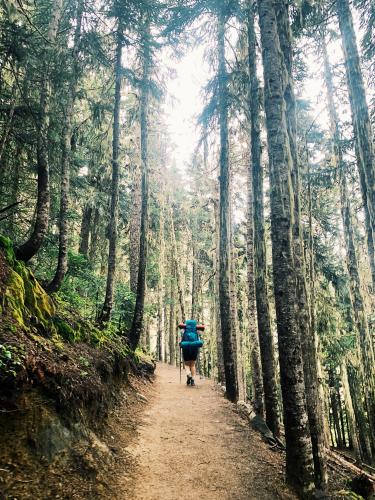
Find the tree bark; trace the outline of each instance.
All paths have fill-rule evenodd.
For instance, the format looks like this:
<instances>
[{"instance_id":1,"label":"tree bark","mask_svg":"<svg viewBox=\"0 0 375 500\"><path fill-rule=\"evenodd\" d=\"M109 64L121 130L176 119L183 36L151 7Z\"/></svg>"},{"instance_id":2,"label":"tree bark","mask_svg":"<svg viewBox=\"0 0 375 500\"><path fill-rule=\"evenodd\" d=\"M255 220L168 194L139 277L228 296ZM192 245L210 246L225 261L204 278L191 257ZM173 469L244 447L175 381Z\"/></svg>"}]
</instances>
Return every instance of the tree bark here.
<instances>
[{"instance_id":1,"label":"tree bark","mask_svg":"<svg viewBox=\"0 0 375 500\"><path fill-rule=\"evenodd\" d=\"M81 226L80 239L79 252L87 257L89 248L90 229L92 214L92 207L86 203L83 210Z\"/></svg>"},{"instance_id":2,"label":"tree bark","mask_svg":"<svg viewBox=\"0 0 375 500\"><path fill-rule=\"evenodd\" d=\"M374 253L375 237L375 155L373 139L373 134L366 97L365 89L364 85L352 16L348 0L337 0L336 7L341 35L346 68L346 72L353 123L356 146L357 160L360 178L362 197L364 207L367 238L368 251L372 275L372 286L375 291L375 257Z\"/></svg>"},{"instance_id":3,"label":"tree bark","mask_svg":"<svg viewBox=\"0 0 375 500\"><path fill-rule=\"evenodd\" d=\"M119 182L119 160L120 138L120 119L121 97L122 71L122 61L123 29L122 22L119 18L118 22L115 61L115 87L114 100L113 123L112 154L112 170L111 193L110 221L109 224L109 242L108 261L107 278L105 298L101 312L99 316L99 323L102 325L106 324L110 319L113 306L113 299L115 282L117 243L118 234L117 224L118 226Z\"/></svg>"},{"instance_id":4,"label":"tree bark","mask_svg":"<svg viewBox=\"0 0 375 500\"><path fill-rule=\"evenodd\" d=\"M215 236L215 257L214 255L215 263L215 302L216 324L216 336L217 358L217 372L218 382L221 384L225 384L225 376L223 352L223 348L220 315L220 300L219 296L220 282L220 262L219 264L220 256L220 226L219 211L218 200L214 199Z\"/></svg>"},{"instance_id":5,"label":"tree bark","mask_svg":"<svg viewBox=\"0 0 375 500\"><path fill-rule=\"evenodd\" d=\"M141 186L142 199L141 210L141 226L140 235L139 258L138 276L136 301L134 314L130 336L130 344L133 349L137 347L142 330L145 296L146 276L147 254L148 222L149 194L148 138L149 87L149 81L151 65L150 38L150 26L149 21L146 21L142 43L143 47L143 62L140 104L141 146L142 183Z\"/></svg>"},{"instance_id":6,"label":"tree bark","mask_svg":"<svg viewBox=\"0 0 375 500\"><path fill-rule=\"evenodd\" d=\"M67 99L67 103L65 111L65 122L63 130L62 145L60 192L59 234L59 244L58 263L54 278L47 287L48 292L57 292L61 286L68 268L68 213L69 201L70 179L71 146L72 124L78 79L79 65L78 59L81 39L81 32L83 12L83 0L78 0L76 8L76 24L73 47L71 56L72 62L72 72Z\"/></svg>"},{"instance_id":7,"label":"tree bark","mask_svg":"<svg viewBox=\"0 0 375 500\"><path fill-rule=\"evenodd\" d=\"M231 231L230 208L230 183L229 160L228 121L228 101L227 78L225 56L225 18L224 7L220 10L218 24L218 46L219 68L219 98L220 148L220 176L219 180L220 190L220 210L219 275L220 318L223 349L223 353L226 389L226 397L234 403L238 397L238 391L235 358L233 350L233 327L231 319L230 281L231 265Z\"/></svg>"},{"instance_id":8,"label":"tree bark","mask_svg":"<svg viewBox=\"0 0 375 500\"><path fill-rule=\"evenodd\" d=\"M276 11L280 46L283 54L286 73L284 84L284 98L286 105L286 118L292 162L291 180L293 185L294 195L293 213L294 217L293 226L293 236L294 268L296 280L296 293L295 297L298 314L298 324L302 350L307 409L314 464L315 486L320 489L325 489L328 477L325 462L325 442L323 418L323 408L319 388L320 384L318 374L318 342L316 333L311 326L310 308L306 275L306 268L301 220L300 196L301 188L299 159L297 149L297 132L296 105L293 86L293 76L292 43L288 9L288 2L284 0L276 3L277 7Z\"/></svg>"},{"instance_id":9,"label":"tree bark","mask_svg":"<svg viewBox=\"0 0 375 500\"><path fill-rule=\"evenodd\" d=\"M172 366L176 364L176 329L175 306L175 284L174 282L173 271L170 278L170 297L169 320L169 362Z\"/></svg>"},{"instance_id":10,"label":"tree bark","mask_svg":"<svg viewBox=\"0 0 375 500\"><path fill-rule=\"evenodd\" d=\"M253 216L255 281L257 320L263 379L264 395L267 425L276 436L280 435L278 400L276 377L276 368L274 344L271 324L267 285L267 263L264 216L262 150L260 132L260 117L261 93L257 70L255 22L254 1L250 0L249 5L247 22L248 26L248 58L250 85L250 109L251 131L251 173L249 170L249 179L252 175L252 182Z\"/></svg>"},{"instance_id":11,"label":"tree bark","mask_svg":"<svg viewBox=\"0 0 375 500\"><path fill-rule=\"evenodd\" d=\"M130 277L130 288L133 293L136 294L137 290L139 255L140 235L141 215L141 173L139 165L135 165L134 170L132 192L132 201L131 206L129 240L130 250L129 255Z\"/></svg>"},{"instance_id":12,"label":"tree bark","mask_svg":"<svg viewBox=\"0 0 375 500\"><path fill-rule=\"evenodd\" d=\"M53 5L47 35L48 45L45 51L45 59L42 64L41 73L40 107L37 132L37 194L36 217L32 232L28 240L15 250L17 259L27 262L37 253L43 242L48 229L50 206L50 189L48 147L49 114L50 108L50 71L49 66L52 61L52 56L57 36L60 19L63 11L63 0L56 0L51 4Z\"/></svg>"},{"instance_id":13,"label":"tree bark","mask_svg":"<svg viewBox=\"0 0 375 500\"><path fill-rule=\"evenodd\" d=\"M355 457L358 461L361 457L360 448L356 419L352 400L350 392L347 370L346 364L346 360L343 360L341 367L341 378L343 387L343 391L345 404L349 435Z\"/></svg>"},{"instance_id":14,"label":"tree bark","mask_svg":"<svg viewBox=\"0 0 375 500\"><path fill-rule=\"evenodd\" d=\"M272 0L259 0L258 4L261 33L265 88L265 104L270 170L271 205L271 227L274 285L279 346L280 373L283 402L286 445L286 480L302 495L308 496L314 489L312 451L306 407L304 375L302 359L302 351L299 330L299 316L296 310L297 289L295 265L293 229L294 215L294 193L292 181L293 160L288 132L284 92L287 85L286 76L288 74L283 61L278 32L275 8Z\"/></svg>"}]
</instances>

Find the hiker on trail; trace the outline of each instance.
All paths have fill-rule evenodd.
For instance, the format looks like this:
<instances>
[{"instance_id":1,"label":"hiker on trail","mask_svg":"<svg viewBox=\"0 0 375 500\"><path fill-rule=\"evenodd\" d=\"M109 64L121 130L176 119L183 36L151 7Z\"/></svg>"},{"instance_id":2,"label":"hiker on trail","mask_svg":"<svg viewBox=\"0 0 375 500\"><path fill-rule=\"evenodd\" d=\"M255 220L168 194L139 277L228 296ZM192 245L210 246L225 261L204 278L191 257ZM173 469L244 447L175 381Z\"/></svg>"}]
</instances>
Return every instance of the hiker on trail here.
<instances>
[{"instance_id":1,"label":"hiker on trail","mask_svg":"<svg viewBox=\"0 0 375 500\"><path fill-rule=\"evenodd\" d=\"M178 325L179 328L183 330L180 346L182 350L184 363L187 370L187 385L195 386L194 378L196 373L196 362L199 352L199 348L203 346L203 341L200 339L198 331L203 331L205 327L204 325L198 325L196 320L186 320L186 322Z\"/></svg>"}]
</instances>

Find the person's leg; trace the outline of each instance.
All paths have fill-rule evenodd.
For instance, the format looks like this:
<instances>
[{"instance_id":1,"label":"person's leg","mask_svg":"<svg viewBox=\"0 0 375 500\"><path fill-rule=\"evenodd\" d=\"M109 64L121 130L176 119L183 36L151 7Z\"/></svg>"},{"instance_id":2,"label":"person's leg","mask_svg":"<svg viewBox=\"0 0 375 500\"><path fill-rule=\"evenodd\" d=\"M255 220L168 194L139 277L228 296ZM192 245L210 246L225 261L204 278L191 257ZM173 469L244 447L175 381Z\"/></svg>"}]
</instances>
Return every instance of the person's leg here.
<instances>
[{"instance_id":1,"label":"person's leg","mask_svg":"<svg viewBox=\"0 0 375 500\"><path fill-rule=\"evenodd\" d=\"M190 383L192 376L191 372L192 370L191 365L191 361L185 361L187 377L187 384L190 385Z\"/></svg>"},{"instance_id":2,"label":"person's leg","mask_svg":"<svg viewBox=\"0 0 375 500\"><path fill-rule=\"evenodd\" d=\"M191 361L190 363L191 376L194 378L196 374L196 361Z\"/></svg>"}]
</instances>

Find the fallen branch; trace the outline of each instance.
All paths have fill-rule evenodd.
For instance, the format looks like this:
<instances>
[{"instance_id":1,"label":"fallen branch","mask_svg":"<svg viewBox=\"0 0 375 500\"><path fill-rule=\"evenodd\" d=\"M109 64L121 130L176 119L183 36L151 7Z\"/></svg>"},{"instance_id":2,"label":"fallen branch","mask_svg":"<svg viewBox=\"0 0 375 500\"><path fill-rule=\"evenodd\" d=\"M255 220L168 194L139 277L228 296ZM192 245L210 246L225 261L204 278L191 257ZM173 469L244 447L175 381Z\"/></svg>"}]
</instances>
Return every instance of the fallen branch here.
<instances>
[{"instance_id":1,"label":"fallen branch","mask_svg":"<svg viewBox=\"0 0 375 500\"><path fill-rule=\"evenodd\" d=\"M329 460L333 461L334 463L339 464L354 474L359 475L363 475L367 478L374 483L375 483L375 476L367 472L359 466L355 465L352 463L345 459L337 453L331 450L327 450L327 455Z\"/></svg>"},{"instance_id":2,"label":"fallen branch","mask_svg":"<svg viewBox=\"0 0 375 500\"><path fill-rule=\"evenodd\" d=\"M5 207L0 209L0 214L5 212L13 208L23 202L23 200L21 200L16 202L15 202Z\"/></svg>"}]
</instances>

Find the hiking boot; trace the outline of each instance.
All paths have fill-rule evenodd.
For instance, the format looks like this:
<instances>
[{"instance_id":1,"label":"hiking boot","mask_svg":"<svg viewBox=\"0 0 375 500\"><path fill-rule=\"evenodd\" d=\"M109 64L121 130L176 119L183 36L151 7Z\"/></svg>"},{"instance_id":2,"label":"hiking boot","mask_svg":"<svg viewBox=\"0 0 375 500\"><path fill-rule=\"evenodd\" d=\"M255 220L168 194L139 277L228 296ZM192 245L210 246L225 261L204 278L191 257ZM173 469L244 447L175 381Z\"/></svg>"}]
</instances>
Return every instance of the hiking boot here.
<instances>
[{"instance_id":1,"label":"hiking boot","mask_svg":"<svg viewBox=\"0 0 375 500\"><path fill-rule=\"evenodd\" d=\"M190 384L191 386L195 386L195 382L193 378L191 376Z\"/></svg>"},{"instance_id":2,"label":"hiking boot","mask_svg":"<svg viewBox=\"0 0 375 500\"><path fill-rule=\"evenodd\" d=\"M191 376L189 375L187 375L187 385L190 385L191 384L193 380Z\"/></svg>"}]
</instances>

